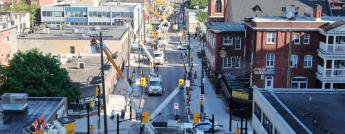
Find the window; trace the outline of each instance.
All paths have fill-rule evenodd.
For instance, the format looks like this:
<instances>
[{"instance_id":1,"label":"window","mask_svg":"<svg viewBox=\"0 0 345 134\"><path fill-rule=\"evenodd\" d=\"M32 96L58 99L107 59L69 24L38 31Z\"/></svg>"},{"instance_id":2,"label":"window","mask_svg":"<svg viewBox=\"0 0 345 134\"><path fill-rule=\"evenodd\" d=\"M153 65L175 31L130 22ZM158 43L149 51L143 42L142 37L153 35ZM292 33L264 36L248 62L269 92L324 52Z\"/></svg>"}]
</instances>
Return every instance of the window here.
<instances>
[{"instance_id":1,"label":"window","mask_svg":"<svg viewBox=\"0 0 345 134\"><path fill-rule=\"evenodd\" d=\"M217 13L221 13L222 11L222 4L221 0L216 0L216 11Z\"/></svg>"},{"instance_id":2,"label":"window","mask_svg":"<svg viewBox=\"0 0 345 134\"><path fill-rule=\"evenodd\" d=\"M223 37L223 43L225 46L229 46L233 45L233 39L228 36L227 37Z\"/></svg>"},{"instance_id":3,"label":"window","mask_svg":"<svg viewBox=\"0 0 345 134\"><path fill-rule=\"evenodd\" d=\"M231 58L223 58L223 68L231 68Z\"/></svg>"},{"instance_id":4,"label":"window","mask_svg":"<svg viewBox=\"0 0 345 134\"><path fill-rule=\"evenodd\" d=\"M262 122L263 126L267 132L268 134L272 134L272 132L273 126L271 122L263 112L263 121Z\"/></svg>"},{"instance_id":5,"label":"window","mask_svg":"<svg viewBox=\"0 0 345 134\"><path fill-rule=\"evenodd\" d=\"M297 34L294 35L294 44L296 45L300 44L300 34L295 33Z\"/></svg>"},{"instance_id":6,"label":"window","mask_svg":"<svg viewBox=\"0 0 345 134\"><path fill-rule=\"evenodd\" d=\"M312 55L305 55L304 58L304 68L312 68L312 58L313 60Z\"/></svg>"},{"instance_id":7,"label":"window","mask_svg":"<svg viewBox=\"0 0 345 134\"><path fill-rule=\"evenodd\" d=\"M291 88L296 88L300 89L307 88L308 79L305 77L293 77L291 83Z\"/></svg>"},{"instance_id":8,"label":"window","mask_svg":"<svg viewBox=\"0 0 345 134\"><path fill-rule=\"evenodd\" d=\"M239 38L235 38L235 49L240 50L241 48L241 38L237 37Z\"/></svg>"},{"instance_id":9,"label":"window","mask_svg":"<svg viewBox=\"0 0 345 134\"><path fill-rule=\"evenodd\" d=\"M256 117L257 117L260 122L261 122L261 109L255 102L254 104L254 113Z\"/></svg>"},{"instance_id":10,"label":"window","mask_svg":"<svg viewBox=\"0 0 345 134\"><path fill-rule=\"evenodd\" d=\"M296 55L291 55L290 60L290 67L293 68L297 68L298 64L298 56Z\"/></svg>"},{"instance_id":11,"label":"window","mask_svg":"<svg viewBox=\"0 0 345 134\"><path fill-rule=\"evenodd\" d=\"M303 39L303 43L307 45L311 44L310 43L310 35L309 34L305 34Z\"/></svg>"},{"instance_id":12,"label":"window","mask_svg":"<svg viewBox=\"0 0 345 134\"><path fill-rule=\"evenodd\" d=\"M70 46L70 53L75 54L75 46Z\"/></svg>"},{"instance_id":13,"label":"window","mask_svg":"<svg viewBox=\"0 0 345 134\"><path fill-rule=\"evenodd\" d=\"M238 57L231 57L232 61L232 67L235 68L240 68L240 58Z\"/></svg>"},{"instance_id":14,"label":"window","mask_svg":"<svg viewBox=\"0 0 345 134\"><path fill-rule=\"evenodd\" d=\"M272 32L268 32L267 35L267 43L270 44L275 43L276 39L276 33Z\"/></svg>"},{"instance_id":15,"label":"window","mask_svg":"<svg viewBox=\"0 0 345 134\"><path fill-rule=\"evenodd\" d=\"M274 67L275 57L275 55L273 54L266 54L266 67Z\"/></svg>"},{"instance_id":16,"label":"window","mask_svg":"<svg viewBox=\"0 0 345 134\"><path fill-rule=\"evenodd\" d=\"M10 37L8 35L6 38L7 41L10 41Z\"/></svg>"}]
</instances>

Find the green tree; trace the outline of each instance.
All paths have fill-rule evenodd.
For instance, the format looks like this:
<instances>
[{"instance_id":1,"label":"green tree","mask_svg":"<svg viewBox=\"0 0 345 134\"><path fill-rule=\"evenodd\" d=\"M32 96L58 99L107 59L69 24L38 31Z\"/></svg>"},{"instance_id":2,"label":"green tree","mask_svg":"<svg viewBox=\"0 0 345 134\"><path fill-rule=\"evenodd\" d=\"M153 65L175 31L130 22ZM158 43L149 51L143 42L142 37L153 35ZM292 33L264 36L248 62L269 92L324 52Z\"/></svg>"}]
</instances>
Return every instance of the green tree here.
<instances>
[{"instance_id":1,"label":"green tree","mask_svg":"<svg viewBox=\"0 0 345 134\"><path fill-rule=\"evenodd\" d=\"M29 12L30 14L30 22L32 26L35 22L33 21L36 20L37 13L39 9L39 5L38 4L34 2L30 4L29 4L23 0L13 0L13 4L10 6L8 10L10 11L17 12Z\"/></svg>"},{"instance_id":2,"label":"green tree","mask_svg":"<svg viewBox=\"0 0 345 134\"><path fill-rule=\"evenodd\" d=\"M61 68L59 60L55 58L50 54L44 55L36 49L33 49L28 51L16 53L10 61L10 66L6 67L0 67L0 74L3 84L0 88L0 93L10 92L14 92L27 93L31 96L47 96L54 97L52 96L66 97L69 99L77 99L79 96L79 91L77 85L72 83L70 79L66 70Z\"/></svg>"},{"instance_id":3,"label":"green tree","mask_svg":"<svg viewBox=\"0 0 345 134\"><path fill-rule=\"evenodd\" d=\"M197 17L200 23L201 22L206 22L208 17L208 16L207 12L199 12L197 15Z\"/></svg>"},{"instance_id":4,"label":"green tree","mask_svg":"<svg viewBox=\"0 0 345 134\"><path fill-rule=\"evenodd\" d=\"M187 3L188 7L191 8L196 8L196 6L199 6L200 9L203 9L207 7L208 5L208 0L188 0Z\"/></svg>"}]
</instances>

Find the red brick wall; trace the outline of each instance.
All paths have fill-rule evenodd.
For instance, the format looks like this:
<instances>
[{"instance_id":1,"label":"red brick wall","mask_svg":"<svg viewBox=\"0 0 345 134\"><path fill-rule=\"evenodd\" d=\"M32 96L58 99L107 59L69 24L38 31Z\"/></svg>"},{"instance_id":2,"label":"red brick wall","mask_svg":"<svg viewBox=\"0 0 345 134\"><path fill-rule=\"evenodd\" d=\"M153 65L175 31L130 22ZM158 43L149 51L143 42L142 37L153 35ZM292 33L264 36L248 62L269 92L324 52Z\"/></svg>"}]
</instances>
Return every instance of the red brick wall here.
<instances>
[{"instance_id":1,"label":"red brick wall","mask_svg":"<svg viewBox=\"0 0 345 134\"><path fill-rule=\"evenodd\" d=\"M209 30L211 36L215 37L215 43L216 41L215 48L210 47L212 46L211 45L210 43L209 45L207 40L206 46L215 57L215 67L211 69L217 72L220 72L222 65L222 59L220 56L219 51L221 47L223 44L223 37L225 37L229 36L230 38L241 37L241 50L235 50L235 46L234 45L230 46L225 46L225 47L227 51L227 57L235 56L239 56L243 57L244 53L244 45L245 43L244 32L237 32L225 33L219 34ZM234 40L233 41L234 43ZM242 67L242 64L241 65Z\"/></svg>"},{"instance_id":2,"label":"red brick wall","mask_svg":"<svg viewBox=\"0 0 345 134\"><path fill-rule=\"evenodd\" d=\"M14 40L12 39L11 39L11 32L16 32L14 31L16 30L5 30L0 32L0 66L6 65L4 66L8 65L8 61L11 55L11 45L13 44L9 44L11 43L6 39ZM12 33L13 34L15 33Z\"/></svg>"},{"instance_id":3,"label":"red brick wall","mask_svg":"<svg viewBox=\"0 0 345 134\"><path fill-rule=\"evenodd\" d=\"M276 43L272 44L266 44L267 31L254 31L255 48L253 50L255 58L254 59L254 63L253 67L258 68L266 68L266 54L270 53L275 54L275 63L274 88L287 88L288 64L289 66L288 59L288 55L290 39L290 32L284 32L280 31L276 32ZM321 37L318 31L308 32L299 31L297 32L292 32L293 35L297 33L301 34L301 41L300 45L297 45L292 42L291 50L291 54L298 55L298 61L297 68L291 68L291 78L298 76L303 76L308 78L308 88L315 88L317 84L316 74L317 68L318 63L319 65L319 59L317 54L317 50L319 46L319 42ZM304 68L304 63L303 63L305 55L312 55L313 59L312 68ZM264 80L261 80L261 75L254 75L253 80L254 84L259 87L264 87ZM303 38L305 33L310 34L310 44L308 45L303 44ZM251 32L247 31L250 36L253 36Z\"/></svg>"},{"instance_id":4,"label":"red brick wall","mask_svg":"<svg viewBox=\"0 0 345 134\"><path fill-rule=\"evenodd\" d=\"M224 22L224 19L225 7L227 4L227 0L221 0L222 2L222 8L221 12L216 12L216 1L218 0L209 0L208 3L209 1L208 8L208 14L209 16L208 21L211 22ZM217 18L212 18L215 16L217 16Z\"/></svg>"}]
</instances>

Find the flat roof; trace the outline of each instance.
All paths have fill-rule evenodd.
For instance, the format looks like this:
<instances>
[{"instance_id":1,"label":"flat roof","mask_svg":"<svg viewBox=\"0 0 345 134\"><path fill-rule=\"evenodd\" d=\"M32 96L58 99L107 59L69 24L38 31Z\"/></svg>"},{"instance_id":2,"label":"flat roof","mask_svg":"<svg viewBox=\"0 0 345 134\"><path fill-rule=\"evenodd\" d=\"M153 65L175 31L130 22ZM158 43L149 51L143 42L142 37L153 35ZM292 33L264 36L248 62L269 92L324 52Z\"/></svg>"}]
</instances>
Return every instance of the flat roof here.
<instances>
[{"instance_id":1,"label":"flat roof","mask_svg":"<svg viewBox=\"0 0 345 134\"><path fill-rule=\"evenodd\" d=\"M254 22L330 22L330 20L322 19L319 21L318 21L313 17L297 16L290 20L285 17L279 16L263 16L259 17L256 17L251 20Z\"/></svg>"},{"instance_id":2,"label":"flat roof","mask_svg":"<svg viewBox=\"0 0 345 134\"><path fill-rule=\"evenodd\" d=\"M37 120L40 115L44 115L46 121L54 115L58 108L62 105L63 105L64 101L65 98L61 97L28 97L27 101L28 107L28 111L25 113L4 113L2 118L3 124L0 124L0 132L3 132L17 134L22 133L24 132L24 128L29 126L30 125L36 120ZM0 102L1 104L1 100L0 98Z\"/></svg>"},{"instance_id":3,"label":"flat roof","mask_svg":"<svg viewBox=\"0 0 345 134\"><path fill-rule=\"evenodd\" d=\"M207 29L214 31L212 32L220 33L237 32L241 32L245 30L243 25L240 23L236 23L220 22L214 22L210 23L207 23L206 25Z\"/></svg>"},{"instance_id":4,"label":"flat roof","mask_svg":"<svg viewBox=\"0 0 345 134\"><path fill-rule=\"evenodd\" d=\"M88 55L86 56L82 56L77 60L73 62L68 62L64 64L61 65L61 67L66 69L70 78L74 83L78 83L80 88L81 97L86 97L95 95L95 89L96 85L101 83L101 64L100 55ZM104 64L105 73L110 70L111 66L110 64L106 64L107 60L105 56L104 58ZM83 69L78 69L77 66L77 62L81 62L85 64L85 68Z\"/></svg>"},{"instance_id":5,"label":"flat roof","mask_svg":"<svg viewBox=\"0 0 345 134\"><path fill-rule=\"evenodd\" d=\"M18 39L45 39L64 40L68 39L72 40L74 39L83 40L90 40L91 37L95 36L99 36L99 32L102 32L103 36L103 39L112 40L120 40L127 31L127 27L123 26L71 26L61 30L51 28L47 28L43 30L38 31L34 31L34 33L28 34L26 36L22 37L23 36L18 36Z\"/></svg>"},{"instance_id":6,"label":"flat roof","mask_svg":"<svg viewBox=\"0 0 345 134\"><path fill-rule=\"evenodd\" d=\"M345 128L343 126L345 123L345 116L343 116L345 109L344 101L345 99L345 90L320 90L304 89L306 90L298 89L285 89L281 90L260 90L265 97L278 112L293 129L297 133L308 133L292 116L296 116L303 124L308 129L313 133L323 134L332 133L341 133L345 132ZM292 113L291 115L284 107L288 108Z\"/></svg>"}]
</instances>

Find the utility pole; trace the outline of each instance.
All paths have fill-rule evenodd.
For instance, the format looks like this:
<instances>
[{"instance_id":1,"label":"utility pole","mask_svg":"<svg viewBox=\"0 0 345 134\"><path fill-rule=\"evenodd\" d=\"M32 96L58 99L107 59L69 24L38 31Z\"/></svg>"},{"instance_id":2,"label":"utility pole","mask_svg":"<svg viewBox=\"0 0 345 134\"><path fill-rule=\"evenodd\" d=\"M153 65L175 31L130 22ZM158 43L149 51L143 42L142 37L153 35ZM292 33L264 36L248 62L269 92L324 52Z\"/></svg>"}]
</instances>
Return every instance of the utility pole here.
<instances>
[{"instance_id":1,"label":"utility pole","mask_svg":"<svg viewBox=\"0 0 345 134\"><path fill-rule=\"evenodd\" d=\"M116 116L117 118L117 122L116 120L117 124L116 128L117 127L116 131L117 133L118 134L119 134L119 131L120 121L119 117L120 119L118 112Z\"/></svg>"},{"instance_id":2,"label":"utility pole","mask_svg":"<svg viewBox=\"0 0 345 134\"><path fill-rule=\"evenodd\" d=\"M102 95L103 99L103 103L104 109L103 108L104 116L104 134L107 134L108 133L107 129L108 131L107 126L107 120L106 105L105 86L104 73L104 69L103 52L104 54L103 49L104 45L103 47L102 31L101 33L100 31L100 41L101 57L101 74L102 78L101 76L102 82L102 90L103 94Z\"/></svg>"},{"instance_id":3,"label":"utility pole","mask_svg":"<svg viewBox=\"0 0 345 134\"><path fill-rule=\"evenodd\" d=\"M90 134L90 116L89 115L90 107L89 103L90 104L88 101L87 103L84 104L86 104L87 112L87 134Z\"/></svg>"},{"instance_id":4,"label":"utility pole","mask_svg":"<svg viewBox=\"0 0 345 134\"><path fill-rule=\"evenodd\" d=\"M101 118L100 113L101 109L100 96L100 91L101 89L99 85L98 84L96 88L97 92L97 97L98 111L98 126L97 124L98 128L99 130L100 128L100 122Z\"/></svg>"},{"instance_id":5,"label":"utility pole","mask_svg":"<svg viewBox=\"0 0 345 134\"><path fill-rule=\"evenodd\" d=\"M291 54L292 40L292 31L291 30L289 31L290 37L288 51L288 63L287 78L287 83L286 87L289 88L290 88L290 87L291 83L290 85L291 79L290 81L291 77L291 62L290 64L291 60Z\"/></svg>"},{"instance_id":6,"label":"utility pole","mask_svg":"<svg viewBox=\"0 0 345 134\"><path fill-rule=\"evenodd\" d=\"M204 96L205 93L204 88L205 79L204 78L204 57L205 53L204 42L202 42L202 53L201 51L202 56L201 61L202 61L201 66L202 64L201 73L201 96ZM203 100L200 100L200 114L203 114L204 113Z\"/></svg>"},{"instance_id":7,"label":"utility pole","mask_svg":"<svg viewBox=\"0 0 345 134\"><path fill-rule=\"evenodd\" d=\"M214 129L215 125L214 127L215 121L214 114L212 114L212 121L211 119L212 123L212 134L214 134L215 129L214 131Z\"/></svg>"}]
</instances>

